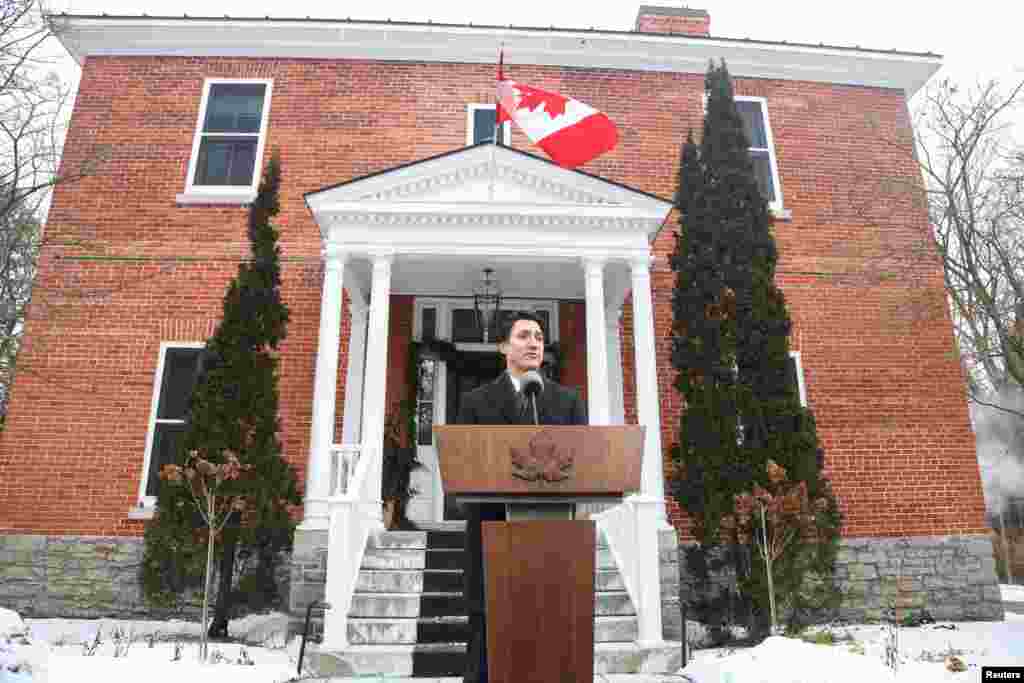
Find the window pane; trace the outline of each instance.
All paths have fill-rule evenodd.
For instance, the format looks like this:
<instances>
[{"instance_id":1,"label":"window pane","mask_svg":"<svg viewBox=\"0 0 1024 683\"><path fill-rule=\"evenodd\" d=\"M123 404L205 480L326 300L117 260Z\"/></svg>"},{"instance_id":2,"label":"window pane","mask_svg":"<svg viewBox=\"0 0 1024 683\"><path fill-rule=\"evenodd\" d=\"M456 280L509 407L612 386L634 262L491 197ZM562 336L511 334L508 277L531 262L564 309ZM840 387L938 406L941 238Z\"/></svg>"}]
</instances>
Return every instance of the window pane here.
<instances>
[{"instance_id":1,"label":"window pane","mask_svg":"<svg viewBox=\"0 0 1024 683\"><path fill-rule=\"evenodd\" d=\"M480 342L482 339L482 334L479 328L478 319L475 309L455 309L452 313L452 341L456 343L463 342Z\"/></svg>"},{"instance_id":2,"label":"window pane","mask_svg":"<svg viewBox=\"0 0 1024 683\"><path fill-rule=\"evenodd\" d=\"M166 351L157 415L157 419L185 419L190 397L196 378L198 361L202 349L194 348L173 348Z\"/></svg>"},{"instance_id":3,"label":"window pane","mask_svg":"<svg viewBox=\"0 0 1024 683\"><path fill-rule=\"evenodd\" d=\"M426 340L436 339L437 331L437 312L436 308L422 308L421 331L421 339Z\"/></svg>"},{"instance_id":4,"label":"window pane","mask_svg":"<svg viewBox=\"0 0 1024 683\"><path fill-rule=\"evenodd\" d=\"M474 109L473 120L473 143L476 144L484 141L493 140L494 136L494 130L496 123L496 109L478 109Z\"/></svg>"},{"instance_id":5,"label":"window pane","mask_svg":"<svg viewBox=\"0 0 1024 683\"><path fill-rule=\"evenodd\" d=\"M794 356L790 355L787 359L786 364L786 378L787 384L793 388L799 394L799 383L796 364L796 360Z\"/></svg>"},{"instance_id":6,"label":"window pane","mask_svg":"<svg viewBox=\"0 0 1024 683\"><path fill-rule=\"evenodd\" d=\"M204 136L201 143L194 184L199 185L226 186L248 186L252 184L257 142L257 137L231 138Z\"/></svg>"},{"instance_id":7,"label":"window pane","mask_svg":"<svg viewBox=\"0 0 1024 683\"><path fill-rule=\"evenodd\" d=\"M760 102L752 101L737 101L736 105L744 124L744 128L750 143L750 147L768 148L766 131Z\"/></svg>"},{"instance_id":8,"label":"window pane","mask_svg":"<svg viewBox=\"0 0 1024 683\"><path fill-rule=\"evenodd\" d=\"M210 89L203 131L207 133L259 133L260 127L264 95L266 86L262 84L213 84Z\"/></svg>"},{"instance_id":9,"label":"window pane","mask_svg":"<svg viewBox=\"0 0 1024 683\"><path fill-rule=\"evenodd\" d=\"M159 473L160 469L163 465L176 463L186 426L182 424L157 424L155 428L153 446L151 451L149 472L147 480L146 496L156 496L160 484Z\"/></svg>"},{"instance_id":10,"label":"window pane","mask_svg":"<svg viewBox=\"0 0 1024 683\"><path fill-rule=\"evenodd\" d=\"M751 156L754 172L756 176L759 188L764 198L770 202L775 200L775 195L769 153L764 151L756 152L752 151Z\"/></svg>"}]
</instances>

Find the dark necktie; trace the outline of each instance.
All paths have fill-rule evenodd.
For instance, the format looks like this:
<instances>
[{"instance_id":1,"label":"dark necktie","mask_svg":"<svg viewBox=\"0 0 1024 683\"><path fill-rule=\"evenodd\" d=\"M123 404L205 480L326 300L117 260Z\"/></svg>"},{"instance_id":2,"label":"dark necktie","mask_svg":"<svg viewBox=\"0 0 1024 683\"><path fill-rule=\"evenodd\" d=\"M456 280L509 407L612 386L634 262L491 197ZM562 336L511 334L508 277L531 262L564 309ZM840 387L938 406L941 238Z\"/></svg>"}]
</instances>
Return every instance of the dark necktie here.
<instances>
[{"instance_id":1,"label":"dark necktie","mask_svg":"<svg viewBox=\"0 0 1024 683\"><path fill-rule=\"evenodd\" d=\"M531 402L524 391L517 392L521 424L533 424L533 415Z\"/></svg>"}]
</instances>

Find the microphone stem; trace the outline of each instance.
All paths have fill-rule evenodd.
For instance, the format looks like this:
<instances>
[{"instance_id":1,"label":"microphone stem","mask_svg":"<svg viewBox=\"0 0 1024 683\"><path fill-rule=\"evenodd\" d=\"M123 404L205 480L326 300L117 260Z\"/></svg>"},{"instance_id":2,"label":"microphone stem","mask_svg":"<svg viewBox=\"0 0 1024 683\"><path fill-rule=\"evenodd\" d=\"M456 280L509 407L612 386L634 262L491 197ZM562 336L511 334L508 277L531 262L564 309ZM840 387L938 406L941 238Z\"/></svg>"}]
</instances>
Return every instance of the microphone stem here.
<instances>
[{"instance_id":1,"label":"microphone stem","mask_svg":"<svg viewBox=\"0 0 1024 683\"><path fill-rule=\"evenodd\" d=\"M531 394L531 400L535 425L539 425L539 421L538 416L536 402L536 393Z\"/></svg>"}]
</instances>

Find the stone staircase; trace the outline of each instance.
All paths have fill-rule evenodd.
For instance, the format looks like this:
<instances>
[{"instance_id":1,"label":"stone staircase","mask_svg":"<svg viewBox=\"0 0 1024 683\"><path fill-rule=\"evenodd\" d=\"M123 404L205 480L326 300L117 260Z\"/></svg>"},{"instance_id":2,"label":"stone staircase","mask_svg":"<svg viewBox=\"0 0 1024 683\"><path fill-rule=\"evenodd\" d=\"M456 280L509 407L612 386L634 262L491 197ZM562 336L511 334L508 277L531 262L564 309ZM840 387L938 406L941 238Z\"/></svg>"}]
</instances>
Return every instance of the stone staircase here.
<instances>
[{"instance_id":1,"label":"stone staircase","mask_svg":"<svg viewBox=\"0 0 1024 683\"><path fill-rule=\"evenodd\" d=\"M319 650L310 653L310 663L321 676L356 676L371 675L411 677L461 676L464 666L468 629L462 600L464 532L460 523L446 523L432 530L387 532L370 540L363 559L348 619L348 647L343 653ZM598 539L595 585L595 673L651 673L677 671L681 655L678 647L640 649L635 642L638 626L634 608L605 541Z\"/></svg>"}]
</instances>

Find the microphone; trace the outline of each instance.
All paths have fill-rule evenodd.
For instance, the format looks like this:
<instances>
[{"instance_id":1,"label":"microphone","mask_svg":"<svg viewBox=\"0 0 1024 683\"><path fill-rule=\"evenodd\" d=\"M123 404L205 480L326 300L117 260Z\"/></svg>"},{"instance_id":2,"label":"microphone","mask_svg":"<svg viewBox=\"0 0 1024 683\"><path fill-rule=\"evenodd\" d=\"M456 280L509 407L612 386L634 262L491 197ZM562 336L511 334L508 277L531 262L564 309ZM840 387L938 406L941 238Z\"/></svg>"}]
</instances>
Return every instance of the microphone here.
<instances>
[{"instance_id":1,"label":"microphone","mask_svg":"<svg viewBox=\"0 0 1024 683\"><path fill-rule=\"evenodd\" d=\"M539 424L536 402L536 397L543 389L544 381L542 376L537 370L529 370L521 377L523 395L530 397L533 410L534 424Z\"/></svg>"}]
</instances>

